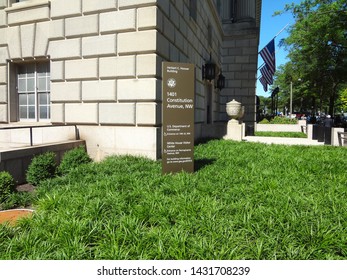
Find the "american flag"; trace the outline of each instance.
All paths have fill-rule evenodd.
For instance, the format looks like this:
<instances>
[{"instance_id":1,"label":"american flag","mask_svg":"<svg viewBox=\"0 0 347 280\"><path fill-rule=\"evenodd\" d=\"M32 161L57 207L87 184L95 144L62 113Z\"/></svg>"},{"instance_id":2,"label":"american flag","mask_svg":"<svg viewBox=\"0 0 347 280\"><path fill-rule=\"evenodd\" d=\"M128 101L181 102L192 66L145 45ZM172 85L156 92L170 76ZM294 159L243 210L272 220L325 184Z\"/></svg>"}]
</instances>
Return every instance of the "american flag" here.
<instances>
[{"instance_id":1,"label":"american flag","mask_svg":"<svg viewBox=\"0 0 347 280\"><path fill-rule=\"evenodd\" d=\"M267 92L268 88L268 85L264 77L262 75L259 80L260 80L260 81L263 86L264 91Z\"/></svg>"},{"instance_id":2,"label":"american flag","mask_svg":"<svg viewBox=\"0 0 347 280\"><path fill-rule=\"evenodd\" d=\"M262 58L263 59L265 64L268 66L269 70L272 74L274 74L276 69L275 52L275 43L273 38L259 53Z\"/></svg>"},{"instance_id":3,"label":"american flag","mask_svg":"<svg viewBox=\"0 0 347 280\"><path fill-rule=\"evenodd\" d=\"M273 75L267 65L266 63L260 70L261 73L263 78L266 80L267 84L272 85L273 83Z\"/></svg>"}]
</instances>

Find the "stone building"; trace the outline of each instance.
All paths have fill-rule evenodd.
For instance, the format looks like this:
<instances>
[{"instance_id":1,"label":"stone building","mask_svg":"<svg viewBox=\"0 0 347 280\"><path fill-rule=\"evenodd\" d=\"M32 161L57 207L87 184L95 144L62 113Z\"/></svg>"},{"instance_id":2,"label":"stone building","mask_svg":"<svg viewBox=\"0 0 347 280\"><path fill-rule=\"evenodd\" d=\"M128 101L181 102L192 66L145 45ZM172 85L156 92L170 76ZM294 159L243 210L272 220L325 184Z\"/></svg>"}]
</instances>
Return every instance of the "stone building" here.
<instances>
[{"instance_id":1,"label":"stone building","mask_svg":"<svg viewBox=\"0 0 347 280\"><path fill-rule=\"evenodd\" d=\"M12 125L65 124L77 124L81 139L86 140L88 152L96 159L111 154L136 154L156 159L161 157L161 67L163 61L185 62L194 64L196 69L195 94L195 138L221 136L227 117L225 111L225 104L234 98L246 106L245 123L250 124L255 123L255 92L261 6L261 0L73 0L0 0L0 123ZM203 78L201 69L208 61L216 65L216 78L210 81ZM216 80L221 71L227 80L224 90L216 89Z\"/></svg>"}]
</instances>

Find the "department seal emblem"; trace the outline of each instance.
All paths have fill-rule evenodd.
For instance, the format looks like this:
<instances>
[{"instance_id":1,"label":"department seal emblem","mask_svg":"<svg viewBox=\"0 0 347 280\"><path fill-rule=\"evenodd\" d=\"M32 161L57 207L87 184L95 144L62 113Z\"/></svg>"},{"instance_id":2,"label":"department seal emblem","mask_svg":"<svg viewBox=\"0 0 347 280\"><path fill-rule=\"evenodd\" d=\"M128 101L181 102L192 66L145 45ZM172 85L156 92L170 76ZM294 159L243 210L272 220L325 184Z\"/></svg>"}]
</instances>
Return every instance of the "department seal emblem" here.
<instances>
[{"instance_id":1,"label":"department seal emblem","mask_svg":"<svg viewBox=\"0 0 347 280\"><path fill-rule=\"evenodd\" d=\"M174 88L175 87L177 83L175 79L173 78L169 78L167 81L167 86L171 88Z\"/></svg>"}]
</instances>

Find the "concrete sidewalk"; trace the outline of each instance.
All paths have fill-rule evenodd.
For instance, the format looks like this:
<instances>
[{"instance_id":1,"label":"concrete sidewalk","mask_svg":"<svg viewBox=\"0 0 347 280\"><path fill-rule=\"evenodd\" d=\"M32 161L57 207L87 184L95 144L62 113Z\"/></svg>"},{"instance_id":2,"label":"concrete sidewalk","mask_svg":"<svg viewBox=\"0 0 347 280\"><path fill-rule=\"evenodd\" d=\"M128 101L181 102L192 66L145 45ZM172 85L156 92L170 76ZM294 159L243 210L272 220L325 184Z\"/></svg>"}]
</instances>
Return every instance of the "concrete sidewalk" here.
<instances>
[{"instance_id":1,"label":"concrete sidewalk","mask_svg":"<svg viewBox=\"0 0 347 280\"><path fill-rule=\"evenodd\" d=\"M252 142L256 142L270 144L274 144L293 145L324 145L324 142L318 142L317 140L313 140L305 138L296 138L276 137L269 137L251 136L247 136L242 139L245 141Z\"/></svg>"}]
</instances>

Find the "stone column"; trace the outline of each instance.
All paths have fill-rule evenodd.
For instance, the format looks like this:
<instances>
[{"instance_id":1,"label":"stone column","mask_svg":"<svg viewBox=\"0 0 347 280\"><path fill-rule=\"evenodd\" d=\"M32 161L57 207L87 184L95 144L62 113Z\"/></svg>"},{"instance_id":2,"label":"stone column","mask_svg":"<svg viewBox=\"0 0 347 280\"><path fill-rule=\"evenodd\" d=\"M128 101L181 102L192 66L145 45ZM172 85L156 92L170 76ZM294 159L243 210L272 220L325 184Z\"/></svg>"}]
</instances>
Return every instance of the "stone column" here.
<instances>
[{"instance_id":1,"label":"stone column","mask_svg":"<svg viewBox=\"0 0 347 280\"><path fill-rule=\"evenodd\" d=\"M237 1L236 2L236 21L251 21L255 20L256 2L255 0L239 0Z\"/></svg>"},{"instance_id":2,"label":"stone column","mask_svg":"<svg viewBox=\"0 0 347 280\"><path fill-rule=\"evenodd\" d=\"M234 16L233 13L233 5L234 1L226 0L221 0L220 15L223 22L231 22Z\"/></svg>"}]
</instances>

